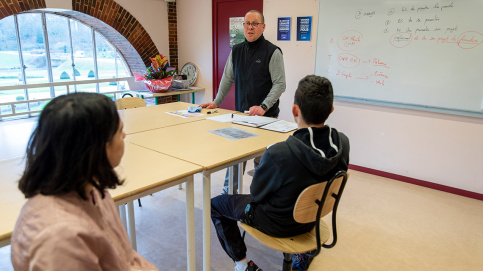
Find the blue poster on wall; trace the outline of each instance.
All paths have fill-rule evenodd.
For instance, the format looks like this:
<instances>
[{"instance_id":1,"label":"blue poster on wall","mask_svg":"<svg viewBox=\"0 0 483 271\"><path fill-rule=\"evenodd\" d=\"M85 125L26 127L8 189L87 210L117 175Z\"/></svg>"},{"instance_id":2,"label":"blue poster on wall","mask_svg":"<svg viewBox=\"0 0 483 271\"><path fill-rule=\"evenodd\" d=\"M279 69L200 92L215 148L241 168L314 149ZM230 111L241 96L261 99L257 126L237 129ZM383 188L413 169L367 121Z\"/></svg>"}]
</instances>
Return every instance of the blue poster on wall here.
<instances>
[{"instance_id":1,"label":"blue poster on wall","mask_svg":"<svg viewBox=\"0 0 483 271\"><path fill-rule=\"evenodd\" d=\"M297 17L297 41L310 41L311 39L311 26L312 16L306 16L304 17Z\"/></svg>"},{"instance_id":2,"label":"blue poster on wall","mask_svg":"<svg viewBox=\"0 0 483 271\"><path fill-rule=\"evenodd\" d=\"M279 17L278 19L278 23L277 40L285 40L290 41L290 37L291 21L291 17Z\"/></svg>"}]
</instances>

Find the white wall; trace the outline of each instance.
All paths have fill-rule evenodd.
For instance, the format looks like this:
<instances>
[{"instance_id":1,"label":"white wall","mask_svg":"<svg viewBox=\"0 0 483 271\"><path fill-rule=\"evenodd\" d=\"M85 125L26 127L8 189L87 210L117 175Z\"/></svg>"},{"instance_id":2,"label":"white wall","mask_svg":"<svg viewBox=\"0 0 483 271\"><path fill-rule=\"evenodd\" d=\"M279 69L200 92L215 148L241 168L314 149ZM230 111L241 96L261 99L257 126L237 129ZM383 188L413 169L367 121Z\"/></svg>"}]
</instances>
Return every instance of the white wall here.
<instances>
[{"instance_id":1,"label":"white wall","mask_svg":"<svg viewBox=\"0 0 483 271\"><path fill-rule=\"evenodd\" d=\"M367 105L343 102L336 102L334 112L328 123L346 133L351 141L351 164L358 165L448 186L479 193L483 193L483 183L481 165L483 165L483 145L482 141L483 129L483 119L473 118L419 111Z\"/></svg>"},{"instance_id":2,"label":"white wall","mask_svg":"<svg viewBox=\"0 0 483 271\"><path fill-rule=\"evenodd\" d=\"M285 92L280 99L281 103L280 108L281 110L279 118L292 121L293 117L291 111L291 107L296 88L300 79L309 74L313 74L315 65L315 57L317 25L318 1L310 0L265 0L263 8L264 12L266 27L264 36L270 41L281 48L284 58L287 87ZM298 16L312 16L312 35L310 41L296 41L296 22ZM291 41L277 41L277 23L278 17L291 17Z\"/></svg>"},{"instance_id":3,"label":"white wall","mask_svg":"<svg viewBox=\"0 0 483 271\"><path fill-rule=\"evenodd\" d=\"M198 76L194 86L205 88L205 92L195 93L195 99L198 104L208 101L212 101L213 82L212 47L212 15L211 0L177 0L178 32L178 62L180 70L185 63L190 62L194 63L198 69ZM188 95L181 95L184 102L188 100Z\"/></svg>"},{"instance_id":4,"label":"white wall","mask_svg":"<svg viewBox=\"0 0 483 271\"><path fill-rule=\"evenodd\" d=\"M480 167L483 163L483 119L449 115L344 102L335 102L335 110L327 122L347 134L351 141L351 164L361 166L483 194L483 179ZM264 0L264 12L266 20L265 37L283 49L287 81L287 91L282 95L280 118L291 120L290 110L294 92L298 82L303 76L314 73L317 18L318 0ZM212 101L212 55L211 0L183 0L178 2L178 29L180 64L191 60L201 67L202 78L196 84L207 88L201 100L197 99L198 103ZM312 40L308 42L296 42L296 16L313 16L312 29ZM292 17L291 41L276 41L276 23L278 17Z\"/></svg>"},{"instance_id":5,"label":"white wall","mask_svg":"<svg viewBox=\"0 0 483 271\"><path fill-rule=\"evenodd\" d=\"M72 10L72 1L60 0L45 0L46 4L46 7L49 8L63 9Z\"/></svg>"},{"instance_id":6,"label":"white wall","mask_svg":"<svg viewBox=\"0 0 483 271\"><path fill-rule=\"evenodd\" d=\"M159 53L169 57L169 41L168 34L169 36L167 14L167 3L163 0L115 0L118 4L131 13L135 17L148 33L159 51Z\"/></svg>"}]
</instances>

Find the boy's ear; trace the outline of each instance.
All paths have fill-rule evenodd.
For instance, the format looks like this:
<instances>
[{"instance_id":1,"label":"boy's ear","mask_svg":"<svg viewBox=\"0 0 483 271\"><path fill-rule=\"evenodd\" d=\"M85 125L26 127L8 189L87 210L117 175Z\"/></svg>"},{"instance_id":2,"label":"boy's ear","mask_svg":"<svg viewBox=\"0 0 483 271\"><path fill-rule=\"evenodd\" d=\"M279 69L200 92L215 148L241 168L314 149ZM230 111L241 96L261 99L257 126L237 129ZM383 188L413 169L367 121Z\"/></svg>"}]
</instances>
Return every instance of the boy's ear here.
<instances>
[{"instance_id":1,"label":"boy's ear","mask_svg":"<svg viewBox=\"0 0 483 271\"><path fill-rule=\"evenodd\" d=\"M298 105L294 104L292 106L292 113L295 119L296 118L298 117L300 113L300 109Z\"/></svg>"},{"instance_id":2,"label":"boy's ear","mask_svg":"<svg viewBox=\"0 0 483 271\"><path fill-rule=\"evenodd\" d=\"M334 111L334 107L333 105L330 113L332 113Z\"/></svg>"}]
</instances>

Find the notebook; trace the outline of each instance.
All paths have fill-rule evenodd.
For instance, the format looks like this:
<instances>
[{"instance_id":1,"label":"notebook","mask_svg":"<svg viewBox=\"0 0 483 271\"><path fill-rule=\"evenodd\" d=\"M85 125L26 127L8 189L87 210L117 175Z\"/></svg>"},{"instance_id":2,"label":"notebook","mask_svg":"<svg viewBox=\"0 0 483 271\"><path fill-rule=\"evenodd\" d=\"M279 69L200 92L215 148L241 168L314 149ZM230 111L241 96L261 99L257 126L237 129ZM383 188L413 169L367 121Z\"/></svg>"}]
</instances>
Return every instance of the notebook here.
<instances>
[{"instance_id":1,"label":"notebook","mask_svg":"<svg viewBox=\"0 0 483 271\"><path fill-rule=\"evenodd\" d=\"M260 127L267 124L277 121L277 119L267 117L259 116L248 116L234 115L236 116L234 120L233 119L233 123L243 125L254 127Z\"/></svg>"}]
</instances>

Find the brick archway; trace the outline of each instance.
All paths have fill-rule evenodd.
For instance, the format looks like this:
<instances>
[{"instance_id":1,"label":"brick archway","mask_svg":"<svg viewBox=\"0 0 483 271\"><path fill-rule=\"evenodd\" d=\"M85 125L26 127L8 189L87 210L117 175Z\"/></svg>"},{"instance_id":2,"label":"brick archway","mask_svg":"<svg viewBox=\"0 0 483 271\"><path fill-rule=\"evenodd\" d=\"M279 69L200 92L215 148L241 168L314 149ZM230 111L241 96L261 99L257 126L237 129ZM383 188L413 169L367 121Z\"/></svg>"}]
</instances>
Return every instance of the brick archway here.
<instances>
[{"instance_id":1,"label":"brick archway","mask_svg":"<svg viewBox=\"0 0 483 271\"><path fill-rule=\"evenodd\" d=\"M142 74L150 63L149 57L160 54L149 35L143 27L132 15L113 0L91 1L93 0L72 0L72 6L73 10L67 10L61 11L57 9L53 10L46 9L46 5L45 0L0 0L0 19L12 15L23 12L32 11L38 9L44 9L43 12L47 12L69 17L82 22L92 27L108 39L118 49L125 59L132 73ZM173 40L170 38L170 54L171 66L177 66L177 43L172 44ZM171 9L175 8L174 2L171 7ZM170 28L170 36L171 38L171 26Z\"/></svg>"}]
</instances>

